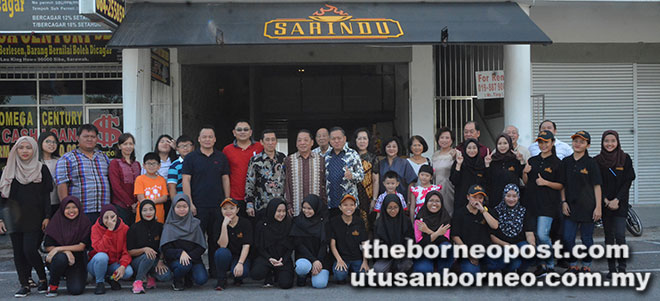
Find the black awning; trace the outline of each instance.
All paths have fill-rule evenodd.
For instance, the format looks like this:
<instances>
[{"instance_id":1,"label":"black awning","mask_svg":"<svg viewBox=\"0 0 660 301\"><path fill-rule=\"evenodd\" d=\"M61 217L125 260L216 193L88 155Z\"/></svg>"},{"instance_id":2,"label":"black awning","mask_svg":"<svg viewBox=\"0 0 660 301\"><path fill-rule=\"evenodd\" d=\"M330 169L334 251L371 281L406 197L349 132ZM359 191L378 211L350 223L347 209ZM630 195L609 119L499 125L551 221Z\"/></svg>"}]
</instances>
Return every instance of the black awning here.
<instances>
[{"instance_id":1,"label":"black awning","mask_svg":"<svg viewBox=\"0 0 660 301\"><path fill-rule=\"evenodd\" d=\"M330 4L308 3L270 3L266 4L246 3L202 3L190 4L136 3L129 7L125 18L107 46L132 48L218 45L358 43L436 44L441 42L458 43L549 44L551 40L522 10L516 3L506 2L490 3L352 3Z\"/></svg>"}]
</instances>

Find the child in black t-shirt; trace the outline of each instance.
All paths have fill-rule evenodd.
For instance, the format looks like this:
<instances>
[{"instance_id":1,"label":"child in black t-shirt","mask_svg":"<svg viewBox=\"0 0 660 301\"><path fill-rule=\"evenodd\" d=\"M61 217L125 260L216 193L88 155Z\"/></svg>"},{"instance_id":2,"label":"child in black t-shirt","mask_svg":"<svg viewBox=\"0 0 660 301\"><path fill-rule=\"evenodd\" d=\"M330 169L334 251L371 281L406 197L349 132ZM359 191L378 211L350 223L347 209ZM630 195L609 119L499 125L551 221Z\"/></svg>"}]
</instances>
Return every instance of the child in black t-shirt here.
<instances>
[{"instance_id":1,"label":"child in black t-shirt","mask_svg":"<svg viewBox=\"0 0 660 301\"><path fill-rule=\"evenodd\" d=\"M341 283L345 282L350 271L355 272L367 271L369 268L367 261L361 250L361 245L368 240L368 238L363 220L358 215L354 215L357 203L355 197L346 194L341 201L339 207L342 214L331 219L329 224L330 228L329 235L330 239L330 249L336 261L333 267L334 278L336 282Z\"/></svg>"},{"instance_id":2,"label":"child in black t-shirt","mask_svg":"<svg viewBox=\"0 0 660 301\"><path fill-rule=\"evenodd\" d=\"M588 155L587 149L590 145L590 134L585 131L579 131L571 136L574 154L561 160L565 183L561 191L562 203L562 211L565 217L563 235L564 245L567 251L572 250L575 245L576 234L579 228L582 243L588 248L593 245L594 222L601 218L601 186L602 180L598 166L594 159ZM583 265L581 269L577 266L577 259L569 258L569 272L590 272L591 258L588 256L582 260Z\"/></svg>"},{"instance_id":3,"label":"child in black t-shirt","mask_svg":"<svg viewBox=\"0 0 660 301\"><path fill-rule=\"evenodd\" d=\"M216 250L214 255L218 278L215 290L224 290L226 287L226 274L230 269L234 278L234 285L239 286L243 283L243 279L248 276L250 268L250 262L248 256L252 242L252 225L248 220L238 216L239 207L235 200L227 197L221 204L223 219L216 222L216 228L219 232L217 244L220 248Z\"/></svg>"}]
</instances>

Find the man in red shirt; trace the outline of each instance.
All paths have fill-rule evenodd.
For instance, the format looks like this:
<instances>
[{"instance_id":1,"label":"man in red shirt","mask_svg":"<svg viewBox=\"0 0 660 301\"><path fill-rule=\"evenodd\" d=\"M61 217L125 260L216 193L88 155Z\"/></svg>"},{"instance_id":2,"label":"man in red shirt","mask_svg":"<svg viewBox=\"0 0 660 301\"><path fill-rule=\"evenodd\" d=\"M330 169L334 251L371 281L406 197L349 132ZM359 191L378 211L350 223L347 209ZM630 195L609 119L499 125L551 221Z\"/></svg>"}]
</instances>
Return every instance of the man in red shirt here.
<instances>
[{"instance_id":1,"label":"man in red shirt","mask_svg":"<svg viewBox=\"0 0 660 301\"><path fill-rule=\"evenodd\" d=\"M224 147L223 152L229 161L230 171L230 197L238 202L240 210L239 214L243 216L255 216L254 204L245 204L245 188L248 165L251 157L262 152L264 148L260 142L255 142L252 138L252 131L251 126L247 120L239 120L235 125L232 132L235 138L234 142Z\"/></svg>"}]
</instances>

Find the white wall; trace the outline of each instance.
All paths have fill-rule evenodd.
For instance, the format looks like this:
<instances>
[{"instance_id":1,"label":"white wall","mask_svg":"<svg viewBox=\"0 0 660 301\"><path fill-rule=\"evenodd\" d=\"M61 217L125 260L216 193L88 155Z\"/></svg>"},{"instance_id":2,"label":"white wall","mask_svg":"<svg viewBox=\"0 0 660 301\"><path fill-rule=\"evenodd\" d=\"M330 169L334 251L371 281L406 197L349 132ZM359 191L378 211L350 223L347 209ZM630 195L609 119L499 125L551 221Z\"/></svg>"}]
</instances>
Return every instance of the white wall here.
<instances>
[{"instance_id":1,"label":"white wall","mask_svg":"<svg viewBox=\"0 0 660 301\"><path fill-rule=\"evenodd\" d=\"M410 70L410 121L411 135L419 135L425 138L430 145L428 151L423 155L430 157L433 151L435 122L435 68L433 52L433 46L427 45L412 45L412 60L409 66Z\"/></svg>"}]
</instances>

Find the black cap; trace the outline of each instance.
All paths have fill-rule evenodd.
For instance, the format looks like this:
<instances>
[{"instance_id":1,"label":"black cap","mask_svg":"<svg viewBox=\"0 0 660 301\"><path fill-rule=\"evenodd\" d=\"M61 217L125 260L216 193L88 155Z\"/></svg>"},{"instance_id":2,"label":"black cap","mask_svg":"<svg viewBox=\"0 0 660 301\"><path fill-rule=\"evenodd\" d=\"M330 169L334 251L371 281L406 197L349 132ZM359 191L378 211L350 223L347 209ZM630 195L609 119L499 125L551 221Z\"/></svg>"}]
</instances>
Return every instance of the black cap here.
<instances>
[{"instance_id":1,"label":"black cap","mask_svg":"<svg viewBox=\"0 0 660 301\"><path fill-rule=\"evenodd\" d=\"M572 135L571 138L572 139L578 138L578 137L586 140L589 145L591 141L591 139L590 135L587 131L581 130Z\"/></svg>"},{"instance_id":2,"label":"black cap","mask_svg":"<svg viewBox=\"0 0 660 301\"><path fill-rule=\"evenodd\" d=\"M480 194L481 194L485 197L483 198L488 198L488 197L483 186L478 184L474 184L469 188L468 193L469 196L474 196Z\"/></svg>"},{"instance_id":3,"label":"black cap","mask_svg":"<svg viewBox=\"0 0 660 301\"><path fill-rule=\"evenodd\" d=\"M535 141L539 141L540 140L548 142L554 140L554 135L553 133L549 131L543 130L544 131L540 131Z\"/></svg>"}]
</instances>

